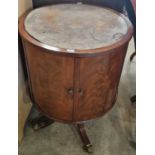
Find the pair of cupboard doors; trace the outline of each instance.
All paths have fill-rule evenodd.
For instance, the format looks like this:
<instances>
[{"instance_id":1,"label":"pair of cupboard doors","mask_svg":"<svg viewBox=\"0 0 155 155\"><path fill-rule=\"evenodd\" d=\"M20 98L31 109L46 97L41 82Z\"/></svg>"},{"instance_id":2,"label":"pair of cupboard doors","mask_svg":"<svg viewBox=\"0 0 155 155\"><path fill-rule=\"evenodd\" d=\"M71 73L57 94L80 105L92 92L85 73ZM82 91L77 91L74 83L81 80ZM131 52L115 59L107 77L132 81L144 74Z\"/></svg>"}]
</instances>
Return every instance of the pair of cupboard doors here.
<instances>
[{"instance_id":1,"label":"pair of cupboard doors","mask_svg":"<svg viewBox=\"0 0 155 155\"><path fill-rule=\"evenodd\" d=\"M29 84L31 92L32 97L34 102L41 112L50 118L55 120L64 122L69 123L79 122L97 118L101 116L107 112L112 107L115 102L117 94L117 90L127 47L127 43L123 45L108 51L106 51L100 54L89 54L85 55L71 54L64 54L57 52L48 51L48 50L42 47L37 46L27 41L23 41L25 57L26 60L29 78Z\"/></svg>"}]
</instances>

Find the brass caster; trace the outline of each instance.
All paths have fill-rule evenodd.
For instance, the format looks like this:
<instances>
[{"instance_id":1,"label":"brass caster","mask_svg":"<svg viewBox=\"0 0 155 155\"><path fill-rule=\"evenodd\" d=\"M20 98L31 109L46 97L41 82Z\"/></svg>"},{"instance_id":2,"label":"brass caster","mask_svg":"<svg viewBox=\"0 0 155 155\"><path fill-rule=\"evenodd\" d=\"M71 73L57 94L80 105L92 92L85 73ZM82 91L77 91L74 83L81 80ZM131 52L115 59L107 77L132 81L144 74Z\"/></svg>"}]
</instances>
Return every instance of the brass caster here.
<instances>
[{"instance_id":1,"label":"brass caster","mask_svg":"<svg viewBox=\"0 0 155 155\"><path fill-rule=\"evenodd\" d=\"M41 116L32 120L31 121L30 123L32 128L34 131L38 131L38 130L46 127L52 124L53 122L54 124L54 121L44 116Z\"/></svg>"},{"instance_id":2,"label":"brass caster","mask_svg":"<svg viewBox=\"0 0 155 155\"><path fill-rule=\"evenodd\" d=\"M32 129L35 131L39 131L38 130L47 126L49 125L44 122L40 122L42 123L37 123L32 125Z\"/></svg>"},{"instance_id":3,"label":"brass caster","mask_svg":"<svg viewBox=\"0 0 155 155\"><path fill-rule=\"evenodd\" d=\"M36 125L32 126L32 128L35 132L36 131L40 129L38 124L34 124Z\"/></svg>"},{"instance_id":4,"label":"brass caster","mask_svg":"<svg viewBox=\"0 0 155 155\"><path fill-rule=\"evenodd\" d=\"M83 148L87 153L93 153L94 151L93 146L90 144L86 145L84 145Z\"/></svg>"}]
</instances>

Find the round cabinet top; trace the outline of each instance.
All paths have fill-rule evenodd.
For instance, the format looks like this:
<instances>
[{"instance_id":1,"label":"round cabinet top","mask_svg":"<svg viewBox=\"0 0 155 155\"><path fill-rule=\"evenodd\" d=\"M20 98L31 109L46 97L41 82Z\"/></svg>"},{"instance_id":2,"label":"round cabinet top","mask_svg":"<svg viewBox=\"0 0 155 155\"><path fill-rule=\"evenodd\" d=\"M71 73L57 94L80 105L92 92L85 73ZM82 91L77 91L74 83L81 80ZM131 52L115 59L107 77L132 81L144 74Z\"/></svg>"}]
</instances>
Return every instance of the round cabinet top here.
<instances>
[{"instance_id":1,"label":"round cabinet top","mask_svg":"<svg viewBox=\"0 0 155 155\"><path fill-rule=\"evenodd\" d=\"M123 40L127 42L131 38L132 32L132 27L130 23L127 18L123 15L113 10L107 8L90 5L80 4L61 4L57 5L52 5L39 8L35 9L28 13L24 19L23 24L26 32L33 38L39 42L43 44L48 48L53 47L52 49L62 49L68 52L76 52L90 50L99 49L118 44L118 42L122 42Z\"/></svg>"}]
</instances>

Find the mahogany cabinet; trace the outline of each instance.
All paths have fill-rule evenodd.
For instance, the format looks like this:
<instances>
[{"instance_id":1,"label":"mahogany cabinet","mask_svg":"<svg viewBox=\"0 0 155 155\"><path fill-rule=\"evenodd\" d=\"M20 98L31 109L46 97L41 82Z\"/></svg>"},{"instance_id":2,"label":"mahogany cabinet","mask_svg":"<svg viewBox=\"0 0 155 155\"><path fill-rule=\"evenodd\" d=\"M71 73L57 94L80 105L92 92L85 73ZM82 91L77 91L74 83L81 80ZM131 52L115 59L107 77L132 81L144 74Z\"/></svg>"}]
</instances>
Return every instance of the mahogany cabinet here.
<instances>
[{"instance_id":1,"label":"mahogany cabinet","mask_svg":"<svg viewBox=\"0 0 155 155\"><path fill-rule=\"evenodd\" d=\"M87 57L63 56L47 52L43 49L32 44L24 41L25 52L26 51L27 62L29 66L29 73L31 85L31 89L35 102L43 113L44 113L50 118L62 121L68 122L72 122L83 121L95 118L103 115L107 110L111 108L115 101L116 96L117 92L117 88L123 63L126 51L127 46L125 45L116 49L114 53L107 54L99 56Z\"/></svg>"},{"instance_id":2,"label":"mahogany cabinet","mask_svg":"<svg viewBox=\"0 0 155 155\"><path fill-rule=\"evenodd\" d=\"M65 4L63 5L56 5L39 8L34 10L29 13L22 16L19 22L19 31L23 41L25 56L29 78L29 85L33 101L42 113L49 118L53 120L69 123L81 123L81 122L97 118L105 114L114 105L117 95L117 91L122 69L125 56L127 51L128 43L132 36L132 25L125 16L110 9L89 5Z\"/></svg>"}]
</instances>

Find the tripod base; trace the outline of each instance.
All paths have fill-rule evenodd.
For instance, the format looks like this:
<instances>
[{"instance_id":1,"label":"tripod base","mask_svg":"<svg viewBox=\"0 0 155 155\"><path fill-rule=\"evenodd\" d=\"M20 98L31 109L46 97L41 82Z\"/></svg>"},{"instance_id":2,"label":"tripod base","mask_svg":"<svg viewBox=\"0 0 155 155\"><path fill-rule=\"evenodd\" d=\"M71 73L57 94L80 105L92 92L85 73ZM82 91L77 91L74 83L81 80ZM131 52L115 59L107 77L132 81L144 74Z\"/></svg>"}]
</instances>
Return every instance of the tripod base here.
<instances>
[{"instance_id":1,"label":"tripod base","mask_svg":"<svg viewBox=\"0 0 155 155\"><path fill-rule=\"evenodd\" d=\"M83 148L86 152L91 153L93 152L93 147L88 137L83 123L79 123L75 125L77 126L76 127L80 136L81 140L83 143ZM50 125L54 123L54 122L55 121L50 119L45 116L40 116L32 120L31 121L31 126L35 132L36 131L37 131Z\"/></svg>"}]
</instances>

